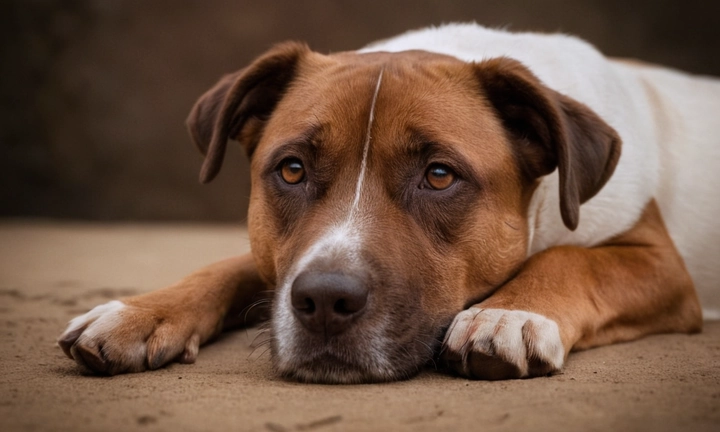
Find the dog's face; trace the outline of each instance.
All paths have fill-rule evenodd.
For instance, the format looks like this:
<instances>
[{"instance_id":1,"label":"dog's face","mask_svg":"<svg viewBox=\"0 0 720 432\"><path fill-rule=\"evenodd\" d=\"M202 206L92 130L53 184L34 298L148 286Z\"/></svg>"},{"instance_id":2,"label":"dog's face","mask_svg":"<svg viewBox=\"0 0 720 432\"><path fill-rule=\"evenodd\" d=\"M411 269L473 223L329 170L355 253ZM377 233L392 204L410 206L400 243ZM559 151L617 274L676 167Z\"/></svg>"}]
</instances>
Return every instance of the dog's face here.
<instances>
[{"instance_id":1,"label":"dog's face","mask_svg":"<svg viewBox=\"0 0 720 432\"><path fill-rule=\"evenodd\" d=\"M274 358L279 369L302 379L342 381L386 380L409 375L430 358L452 317L471 301L480 299L509 276L526 255L523 193L520 177L498 119L472 86L469 70L448 59L429 58L426 63L416 62L421 53L407 53L387 63L383 54L349 55L299 72L304 78L290 85L271 116L252 156L252 188L249 221L253 251L264 275L278 286L274 311ZM359 285L346 292L333 292L331 285ZM361 307L341 303L364 302Z\"/></svg>"},{"instance_id":2,"label":"dog's face","mask_svg":"<svg viewBox=\"0 0 720 432\"><path fill-rule=\"evenodd\" d=\"M278 46L247 69L227 77L201 99L188 120L194 138L208 156L202 174L207 181L218 171L227 136L243 142L251 158L252 190L248 221L253 253L262 277L277 288L273 310L273 359L280 373L307 381L334 382L386 381L411 376L433 357L453 316L468 306L484 299L517 271L526 258L528 237L527 208L538 178L561 166L562 183L575 168L563 164L558 132L568 134L563 103L587 115L589 110L546 89L516 61L472 65L444 56L422 52L319 55L298 44ZM569 226L577 223L577 206L598 190L586 191L571 180L575 195L566 196L563 214ZM600 189L595 183L584 189Z\"/></svg>"}]
</instances>

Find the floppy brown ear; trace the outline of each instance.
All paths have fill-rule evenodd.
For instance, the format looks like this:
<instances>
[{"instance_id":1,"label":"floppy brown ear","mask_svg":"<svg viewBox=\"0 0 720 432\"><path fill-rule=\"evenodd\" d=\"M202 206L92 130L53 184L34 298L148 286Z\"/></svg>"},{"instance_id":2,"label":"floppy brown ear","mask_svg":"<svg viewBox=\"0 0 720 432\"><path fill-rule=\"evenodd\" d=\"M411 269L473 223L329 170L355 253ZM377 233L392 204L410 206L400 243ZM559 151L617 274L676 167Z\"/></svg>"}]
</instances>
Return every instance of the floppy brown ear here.
<instances>
[{"instance_id":1,"label":"floppy brown ear","mask_svg":"<svg viewBox=\"0 0 720 432\"><path fill-rule=\"evenodd\" d=\"M305 44L289 42L278 45L256 60L247 68L225 76L196 102L189 115L186 122L192 138L198 148L205 156L199 179L203 183L210 182L220 171L228 138L241 140L249 156L257 143L263 124L269 117L295 75L299 60L310 50ZM249 134L244 133L244 129L251 129Z\"/></svg>"},{"instance_id":2,"label":"floppy brown ear","mask_svg":"<svg viewBox=\"0 0 720 432\"><path fill-rule=\"evenodd\" d=\"M483 90L509 132L521 167L525 175L531 180L550 173L557 167L559 172L561 213L564 224L573 231L579 225L579 206L597 194L611 176L619 159L621 150L621 140L616 131L607 124L588 107L545 86L523 64L508 58L498 58L477 63L474 67Z\"/></svg>"}]
</instances>

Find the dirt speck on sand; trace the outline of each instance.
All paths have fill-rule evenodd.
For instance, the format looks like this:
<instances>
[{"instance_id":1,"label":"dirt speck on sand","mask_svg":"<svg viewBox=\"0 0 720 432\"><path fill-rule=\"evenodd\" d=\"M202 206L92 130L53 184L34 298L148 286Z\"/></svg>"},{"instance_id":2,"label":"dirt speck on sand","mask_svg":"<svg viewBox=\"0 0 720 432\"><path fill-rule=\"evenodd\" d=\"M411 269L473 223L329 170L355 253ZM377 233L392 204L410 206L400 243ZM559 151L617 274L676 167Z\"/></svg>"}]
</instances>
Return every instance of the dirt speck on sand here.
<instances>
[{"instance_id":1,"label":"dirt speck on sand","mask_svg":"<svg viewBox=\"0 0 720 432\"><path fill-rule=\"evenodd\" d=\"M440 430L575 431L720 431L720 322L707 322L703 333L695 335L659 335L632 342L571 354L563 373L544 378L493 382L471 381L450 376L429 369L410 380L396 383L346 386L300 384L279 379L271 369L268 353L252 350L256 330L230 332L202 349L195 365L174 364L153 372L109 377L84 375L54 343L70 318L112 298L144 292L170 284L199 266L248 250L247 232L234 226L165 225L99 225L72 223L5 222L0 225L0 431L117 431L140 430L165 431L213 430L244 431L436 431Z\"/></svg>"}]
</instances>

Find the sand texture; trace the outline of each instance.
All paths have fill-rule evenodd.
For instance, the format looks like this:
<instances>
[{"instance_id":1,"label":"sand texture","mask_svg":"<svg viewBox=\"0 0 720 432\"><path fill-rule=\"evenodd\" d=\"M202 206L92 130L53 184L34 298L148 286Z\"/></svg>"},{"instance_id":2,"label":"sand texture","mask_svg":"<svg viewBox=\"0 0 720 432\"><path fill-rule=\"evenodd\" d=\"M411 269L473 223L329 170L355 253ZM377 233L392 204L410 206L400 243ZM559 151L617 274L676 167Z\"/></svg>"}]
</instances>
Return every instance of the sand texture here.
<instances>
[{"instance_id":1,"label":"sand texture","mask_svg":"<svg viewBox=\"0 0 720 432\"><path fill-rule=\"evenodd\" d=\"M264 345L254 350L250 345L256 333L252 330L229 333L202 349L195 365L174 364L155 372L99 378L82 374L54 343L69 319L111 299L152 290L171 283L199 266L242 252L248 248L246 231L229 225L99 225L95 224L5 221L0 228L0 431L191 431L349 431L360 430L396 431L523 431L720 431L720 322L707 323L703 334L654 336L638 341L571 354L563 373L547 378L480 383L445 375L430 369L410 381L376 385L341 386L309 385L283 381L274 375Z\"/></svg>"}]
</instances>

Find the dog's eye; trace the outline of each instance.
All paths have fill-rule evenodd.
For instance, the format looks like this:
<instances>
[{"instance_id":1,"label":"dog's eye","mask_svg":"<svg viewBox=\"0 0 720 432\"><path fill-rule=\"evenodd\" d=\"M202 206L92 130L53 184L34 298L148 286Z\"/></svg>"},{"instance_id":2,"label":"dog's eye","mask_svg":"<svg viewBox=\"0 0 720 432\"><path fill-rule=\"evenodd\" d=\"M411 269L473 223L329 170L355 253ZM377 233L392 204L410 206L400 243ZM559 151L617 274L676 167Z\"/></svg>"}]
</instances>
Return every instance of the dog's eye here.
<instances>
[{"instance_id":1,"label":"dog's eye","mask_svg":"<svg viewBox=\"0 0 720 432\"><path fill-rule=\"evenodd\" d=\"M444 190L451 186L454 182L456 177L453 171L448 167L444 165L435 163L430 165L427 170L425 176L426 183L433 189L438 190Z\"/></svg>"},{"instance_id":2,"label":"dog's eye","mask_svg":"<svg viewBox=\"0 0 720 432\"><path fill-rule=\"evenodd\" d=\"M287 183L292 185L297 184L304 180L305 176L305 171L304 167L302 163L299 159L295 158L288 158L283 160L280 167L280 173L283 180Z\"/></svg>"}]
</instances>

